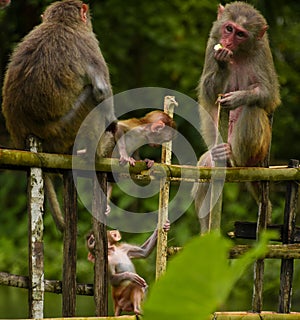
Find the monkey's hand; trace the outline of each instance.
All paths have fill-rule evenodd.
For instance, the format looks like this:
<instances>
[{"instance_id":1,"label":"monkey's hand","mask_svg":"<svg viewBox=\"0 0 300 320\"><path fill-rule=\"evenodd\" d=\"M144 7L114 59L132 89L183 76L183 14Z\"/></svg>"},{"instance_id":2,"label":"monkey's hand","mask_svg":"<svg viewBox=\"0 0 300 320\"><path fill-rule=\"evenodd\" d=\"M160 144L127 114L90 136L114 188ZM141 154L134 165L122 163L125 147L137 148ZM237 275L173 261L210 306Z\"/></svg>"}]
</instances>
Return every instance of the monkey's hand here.
<instances>
[{"instance_id":1,"label":"monkey's hand","mask_svg":"<svg viewBox=\"0 0 300 320\"><path fill-rule=\"evenodd\" d=\"M120 284L123 281L128 280L142 287L147 287L147 284L145 280L137 274L133 272L126 271L124 272L112 275L111 277L111 281L112 285L116 286Z\"/></svg>"},{"instance_id":2,"label":"monkey's hand","mask_svg":"<svg viewBox=\"0 0 300 320\"><path fill-rule=\"evenodd\" d=\"M136 161L135 159L131 157L126 154L127 155L120 155L120 157L119 161L120 165L126 165L128 162L131 166L135 166Z\"/></svg>"},{"instance_id":3,"label":"monkey's hand","mask_svg":"<svg viewBox=\"0 0 300 320\"><path fill-rule=\"evenodd\" d=\"M131 277L131 281L137 284L142 287L146 287L148 286L146 281L141 277L138 274L134 273L128 272L129 273Z\"/></svg>"},{"instance_id":4,"label":"monkey's hand","mask_svg":"<svg viewBox=\"0 0 300 320\"><path fill-rule=\"evenodd\" d=\"M149 167L149 169L154 165L155 161L153 160L151 160L147 158L145 159L144 160L147 166L148 169Z\"/></svg>"},{"instance_id":5,"label":"monkey's hand","mask_svg":"<svg viewBox=\"0 0 300 320\"><path fill-rule=\"evenodd\" d=\"M226 143L222 143L215 146L211 149L212 160L215 161L226 161L230 160L232 156L232 152L230 144Z\"/></svg>"},{"instance_id":6,"label":"monkey's hand","mask_svg":"<svg viewBox=\"0 0 300 320\"><path fill-rule=\"evenodd\" d=\"M170 229L170 222L168 219L163 226L163 230L166 232L168 232Z\"/></svg>"},{"instance_id":7,"label":"monkey's hand","mask_svg":"<svg viewBox=\"0 0 300 320\"><path fill-rule=\"evenodd\" d=\"M259 99L260 90L257 86L248 90L239 90L226 93L221 96L218 100L222 107L232 110L242 106L249 105L257 103Z\"/></svg>"},{"instance_id":8,"label":"monkey's hand","mask_svg":"<svg viewBox=\"0 0 300 320\"><path fill-rule=\"evenodd\" d=\"M225 47L222 47L220 48L214 52L214 57L217 61L222 62L227 62L227 63L231 62L231 59L233 55L233 52Z\"/></svg>"}]
</instances>

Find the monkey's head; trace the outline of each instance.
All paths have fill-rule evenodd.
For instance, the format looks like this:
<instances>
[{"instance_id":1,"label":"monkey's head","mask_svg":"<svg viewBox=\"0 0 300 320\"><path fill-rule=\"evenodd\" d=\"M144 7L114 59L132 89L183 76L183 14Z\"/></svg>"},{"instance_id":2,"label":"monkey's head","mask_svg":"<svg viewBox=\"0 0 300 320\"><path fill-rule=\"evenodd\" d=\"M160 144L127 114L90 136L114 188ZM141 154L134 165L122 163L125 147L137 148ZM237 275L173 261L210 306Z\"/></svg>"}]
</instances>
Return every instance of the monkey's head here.
<instances>
[{"instance_id":1,"label":"monkey's head","mask_svg":"<svg viewBox=\"0 0 300 320\"><path fill-rule=\"evenodd\" d=\"M147 113L141 120L142 123L145 123L145 129L147 132L146 136L149 142L149 145L153 147L162 145L162 143L170 141L175 138L176 134L176 124L174 120L166 113L160 110L154 110L154 111Z\"/></svg>"},{"instance_id":2,"label":"monkey's head","mask_svg":"<svg viewBox=\"0 0 300 320\"><path fill-rule=\"evenodd\" d=\"M80 25L84 25L91 29L92 29L91 20L88 5L79 0L65 0L59 1L53 3L49 6L47 8L42 16L43 22L50 23L61 23L65 25L73 26Z\"/></svg>"},{"instance_id":3,"label":"monkey's head","mask_svg":"<svg viewBox=\"0 0 300 320\"><path fill-rule=\"evenodd\" d=\"M121 240L122 237L121 236L120 232L117 230L111 230L107 231L107 233L108 245L112 245L116 243Z\"/></svg>"},{"instance_id":4,"label":"monkey's head","mask_svg":"<svg viewBox=\"0 0 300 320\"><path fill-rule=\"evenodd\" d=\"M10 0L0 0L0 9L2 9L8 6L11 2Z\"/></svg>"},{"instance_id":5,"label":"monkey's head","mask_svg":"<svg viewBox=\"0 0 300 320\"><path fill-rule=\"evenodd\" d=\"M218 12L218 18L214 26L215 37L220 39L215 44L219 42L223 47L232 51L232 53L252 50L256 48L259 43L264 37L265 33L268 28L267 23L263 16L252 5L242 2L234 2L225 6L219 5Z\"/></svg>"}]
</instances>

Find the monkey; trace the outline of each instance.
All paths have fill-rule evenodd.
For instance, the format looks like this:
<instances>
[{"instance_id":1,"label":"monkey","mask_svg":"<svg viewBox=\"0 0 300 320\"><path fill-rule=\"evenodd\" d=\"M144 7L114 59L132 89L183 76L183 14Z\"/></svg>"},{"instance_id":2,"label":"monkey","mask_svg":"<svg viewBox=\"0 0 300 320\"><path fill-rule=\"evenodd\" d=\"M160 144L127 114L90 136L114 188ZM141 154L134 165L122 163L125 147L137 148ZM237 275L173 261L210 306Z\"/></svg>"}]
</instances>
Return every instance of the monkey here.
<instances>
[{"instance_id":1,"label":"monkey","mask_svg":"<svg viewBox=\"0 0 300 320\"><path fill-rule=\"evenodd\" d=\"M11 1L9 0L0 0L0 9L4 9L6 7L10 5Z\"/></svg>"},{"instance_id":2,"label":"monkey","mask_svg":"<svg viewBox=\"0 0 300 320\"><path fill-rule=\"evenodd\" d=\"M122 311L129 312L133 312L137 315L141 315L141 303L143 300L148 286L145 280L137 274L131 259L136 258L146 258L153 250L157 240L157 228L151 236L147 239L143 245L139 246L133 245L126 243L118 243L121 239L121 233L117 230L113 230L107 231L108 245L108 261L110 277L110 281L112 288L112 296L114 303L114 316L121 316ZM86 240L88 251L88 260L94 263L95 261L94 253L95 243L93 232L91 232L86 236ZM170 228L170 222L168 221L164 224L163 228L167 233Z\"/></svg>"},{"instance_id":3,"label":"monkey","mask_svg":"<svg viewBox=\"0 0 300 320\"><path fill-rule=\"evenodd\" d=\"M172 140L176 135L176 123L168 114L160 110L155 110L148 113L144 116L140 118L132 118L124 120L118 120L115 131L114 133L110 132L107 133L104 140L105 142L106 155L109 157L115 156L113 150L116 142L118 146L117 151L119 152L120 164L124 164L128 163L132 166L135 166L136 160L140 160L138 149L142 145L147 144L151 147L158 147L163 143ZM107 207L106 214L110 213L110 208L109 203L112 191L112 184L109 182L107 192ZM152 167L155 161L147 158L144 160L148 168ZM132 156L127 155L132 153Z\"/></svg>"},{"instance_id":4,"label":"monkey","mask_svg":"<svg viewBox=\"0 0 300 320\"><path fill-rule=\"evenodd\" d=\"M79 0L65 0L54 2L46 8L42 16L42 22L31 31L17 46L11 56L4 79L2 110L14 147L24 149L26 138L31 135L35 136L42 141L43 152L71 154L76 135L83 121L92 109L98 106L103 111L99 118L95 119L95 125L105 130L106 125L111 124L112 131L117 120L114 111L114 107L111 101L112 93L109 71L100 49L98 41L93 31L88 5ZM54 198L50 196L49 200L52 208L56 208L54 215L58 216L58 229L63 230L63 219ZM46 185L47 195L55 193L54 189L50 190L52 181L47 180ZM87 137L92 136L93 128L88 128ZM99 144L99 156L101 156L101 142Z\"/></svg>"},{"instance_id":5,"label":"monkey","mask_svg":"<svg viewBox=\"0 0 300 320\"><path fill-rule=\"evenodd\" d=\"M148 113L143 117L139 118L132 118L124 120L118 120L114 134L114 138L117 143L120 156L120 164L128 163L134 167L136 161L139 157L136 149L145 144L147 144L151 147L158 147L163 143L172 140L176 134L176 123L168 114L160 110L155 110ZM148 168L152 167L154 161L145 158ZM134 153L132 157L126 158L126 155Z\"/></svg>"},{"instance_id":6,"label":"monkey","mask_svg":"<svg viewBox=\"0 0 300 320\"><path fill-rule=\"evenodd\" d=\"M252 5L242 2L233 2L225 6L219 5L217 18L211 29L207 45L204 65L198 88L198 95L201 132L204 140L208 147L208 151L201 156L198 163L199 166L212 166L215 161L225 160L227 165L242 166L261 166L268 155L271 141L271 129L270 118L280 102L279 84L274 65L267 33L268 26L264 17ZM218 103L223 108L229 110L228 133L228 142L216 145L216 135L218 119ZM200 217L200 212L205 192L207 192L208 184L199 185L195 184L193 188L193 195L195 199L196 210L200 218L202 233L207 231L207 217ZM256 197L259 202L259 196Z\"/></svg>"}]
</instances>

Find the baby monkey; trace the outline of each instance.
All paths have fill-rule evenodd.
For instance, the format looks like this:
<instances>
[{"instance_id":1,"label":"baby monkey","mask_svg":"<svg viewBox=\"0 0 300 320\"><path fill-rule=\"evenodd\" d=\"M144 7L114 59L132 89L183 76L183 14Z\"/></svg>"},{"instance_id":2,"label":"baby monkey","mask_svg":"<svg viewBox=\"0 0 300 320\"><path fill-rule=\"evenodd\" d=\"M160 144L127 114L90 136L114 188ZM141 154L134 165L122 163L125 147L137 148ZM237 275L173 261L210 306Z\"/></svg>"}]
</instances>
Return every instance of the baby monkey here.
<instances>
[{"instance_id":1,"label":"baby monkey","mask_svg":"<svg viewBox=\"0 0 300 320\"><path fill-rule=\"evenodd\" d=\"M108 261L110 277L110 282L112 286L112 296L114 304L114 316L120 316L122 311L129 312L133 312L137 315L141 315L141 303L144 298L146 290L148 286L145 280L137 274L131 259L136 258L146 258L153 250L157 241L157 228L152 235L147 239L143 245L138 246L120 242L121 238L121 233L117 230L113 230L107 231L108 245ZM94 263L95 261L94 251L95 245L95 241L93 232L91 232L86 236L87 247L89 251L88 256L88 260ZM167 232L170 228L170 223L168 220L164 225L163 229Z\"/></svg>"},{"instance_id":2,"label":"baby monkey","mask_svg":"<svg viewBox=\"0 0 300 320\"><path fill-rule=\"evenodd\" d=\"M163 143L172 140L176 134L176 123L168 114L160 110L155 110L148 113L144 116L140 118L133 118L117 121L116 127L114 133L108 132L106 134L110 141L106 141L109 150L107 153L109 157L114 153L113 151L114 141L117 145L120 159L120 164L124 164L128 163L133 166L139 158L138 149L147 143L151 147L158 147ZM149 169L153 164L154 160L144 159Z\"/></svg>"}]
</instances>

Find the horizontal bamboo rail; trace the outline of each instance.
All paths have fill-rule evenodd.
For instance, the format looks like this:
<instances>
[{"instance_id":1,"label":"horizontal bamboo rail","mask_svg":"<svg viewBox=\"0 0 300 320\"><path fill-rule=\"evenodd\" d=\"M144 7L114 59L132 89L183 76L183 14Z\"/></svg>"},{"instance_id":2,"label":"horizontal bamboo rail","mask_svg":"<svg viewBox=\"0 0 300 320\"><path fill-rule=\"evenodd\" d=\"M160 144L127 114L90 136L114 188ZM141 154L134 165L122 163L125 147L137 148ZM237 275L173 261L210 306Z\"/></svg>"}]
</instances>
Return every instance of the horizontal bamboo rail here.
<instances>
[{"instance_id":1,"label":"horizontal bamboo rail","mask_svg":"<svg viewBox=\"0 0 300 320\"><path fill-rule=\"evenodd\" d=\"M300 313L281 314L273 312L249 313L251 312L216 312L211 318L211 320L299 320L300 318Z\"/></svg>"},{"instance_id":2,"label":"horizontal bamboo rail","mask_svg":"<svg viewBox=\"0 0 300 320\"><path fill-rule=\"evenodd\" d=\"M136 320L137 318L136 316L132 316L124 315L125 316L111 317L73 317L69 319L76 320L114 320ZM68 318L44 318L44 320L65 320Z\"/></svg>"},{"instance_id":3,"label":"horizontal bamboo rail","mask_svg":"<svg viewBox=\"0 0 300 320\"><path fill-rule=\"evenodd\" d=\"M4 272L0 272L0 285L10 286L13 287L27 289L29 288L29 278L28 276L24 276L12 274ZM62 292L62 281L58 280L49 280L45 279L44 282L44 288L45 292L48 292L57 294L61 294ZM81 284L77 283L76 288L76 294L78 295L93 296L94 292L93 285L91 284Z\"/></svg>"},{"instance_id":4,"label":"horizontal bamboo rail","mask_svg":"<svg viewBox=\"0 0 300 320\"><path fill-rule=\"evenodd\" d=\"M265 259L300 259L300 244L287 244L285 245L268 245L266 254L261 258ZM232 247L229 252L229 257L230 259L234 259L239 257L244 254L252 248L252 246L250 245L237 245L233 247ZM182 247L169 247L168 250L168 255L170 256L174 255L183 249Z\"/></svg>"},{"instance_id":5,"label":"horizontal bamboo rail","mask_svg":"<svg viewBox=\"0 0 300 320\"><path fill-rule=\"evenodd\" d=\"M151 169L147 169L145 162L139 160L134 167L123 166L119 165L118 159L105 158L100 160L95 164L86 160L81 156L73 156L69 155L41 153L36 154L28 151L24 151L7 149L0 149L0 167L19 170L34 167L42 168L47 171L65 170L69 169L107 172L113 172L119 174L128 174L135 175L137 179L147 179L158 178L166 176L173 180L182 179L186 181L194 182L199 177L203 180L210 179L213 174L215 179L218 174L222 180L225 172L225 182L232 182L259 181L283 181L300 180L300 168L287 168L287 166L270 168L261 168L256 167L246 168L239 167L231 168L212 168L191 166L179 165L168 165L155 163Z\"/></svg>"}]
</instances>

